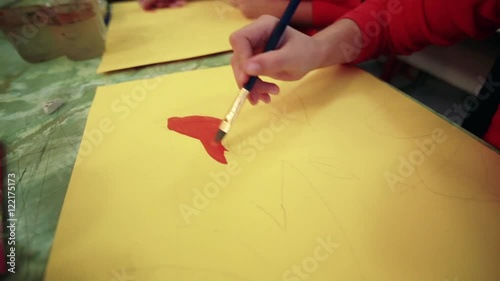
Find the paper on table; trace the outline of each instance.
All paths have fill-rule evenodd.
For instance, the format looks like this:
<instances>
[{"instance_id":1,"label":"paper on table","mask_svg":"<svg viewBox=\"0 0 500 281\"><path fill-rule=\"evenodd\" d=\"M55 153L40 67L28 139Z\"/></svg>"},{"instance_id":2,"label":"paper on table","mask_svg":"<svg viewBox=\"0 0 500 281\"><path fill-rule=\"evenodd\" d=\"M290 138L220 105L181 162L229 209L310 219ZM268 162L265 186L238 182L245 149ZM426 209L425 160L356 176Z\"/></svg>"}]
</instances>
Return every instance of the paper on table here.
<instances>
[{"instance_id":1,"label":"paper on table","mask_svg":"<svg viewBox=\"0 0 500 281\"><path fill-rule=\"evenodd\" d=\"M106 41L106 49L97 72L99 73L158 63L185 59L227 51L231 49L228 39L231 33L251 22L243 16L240 11L222 1L191 1L185 6L181 8L159 9L152 12L144 12L136 1L125 3L117 3L112 5L112 19L110 23Z\"/></svg>"},{"instance_id":2,"label":"paper on table","mask_svg":"<svg viewBox=\"0 0 500 281\"><path fill-rule=\"evenodd\" d=\"M500 157L480 143L382 82L356 68L334 67L312 73L300 81L282 84L282 93L270 105L245 106L232 130L224 139L228 164L220 164L208 156L200 142L167 129L166 119L173 116L200 115L222 117L237 93L229 66L176 74L98 88L88 119L77 163L74 169L59 223L46 274L47 281L88 280L99 281L120 280L219 280L395 280L500 280L500 188L498 178ZM386 177L396 177L397 184L390 185Z\"/></svg>"}]
</instances>

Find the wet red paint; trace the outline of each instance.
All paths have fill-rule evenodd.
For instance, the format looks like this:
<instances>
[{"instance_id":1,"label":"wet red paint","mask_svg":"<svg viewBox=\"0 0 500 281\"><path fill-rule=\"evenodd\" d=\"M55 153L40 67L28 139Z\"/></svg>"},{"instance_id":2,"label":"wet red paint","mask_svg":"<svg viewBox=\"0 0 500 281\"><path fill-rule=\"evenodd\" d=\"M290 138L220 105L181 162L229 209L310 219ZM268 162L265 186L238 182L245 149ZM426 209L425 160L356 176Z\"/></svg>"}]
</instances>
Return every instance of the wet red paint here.
<instances>
[{"instance_id":1,"label":"wet red paint","mask_svg":"<svg viewBox=\"0 0 500 281\"><path fill-rule=\"evenodd\" d=\"M218 128L222 120L213 117L201 116L188 116L186 117L173 117L168 119L168 128L171 130L190 137L200 140L208 154L215 160L226 165L227 161L223 153L228 150L219 142L215 141L215 137L218 131Z\"/></svg>"}]
</instances>

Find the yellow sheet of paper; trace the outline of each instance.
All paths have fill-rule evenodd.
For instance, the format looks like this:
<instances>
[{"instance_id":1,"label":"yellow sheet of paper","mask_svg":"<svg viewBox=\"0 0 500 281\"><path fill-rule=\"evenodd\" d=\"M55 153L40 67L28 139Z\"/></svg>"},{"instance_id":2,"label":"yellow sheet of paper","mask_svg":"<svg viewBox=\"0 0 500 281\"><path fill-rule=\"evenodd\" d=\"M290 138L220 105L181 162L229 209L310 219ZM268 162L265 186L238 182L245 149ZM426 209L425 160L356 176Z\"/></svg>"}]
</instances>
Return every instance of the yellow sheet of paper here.
<instances>
[{"instance_id":1,"label":"yellow sheet of paper","mask_svg":"<svg viewBox=\"0 0 500 281\"><path fill-rule=\"evenodd\" d=\"M282 83L282 93L269 105L245 106L234 127L224 141L227 148L228 165L219 164L208 156L199 141L168 130L165 123L168 117L194 115L222 116L237 93L229 66L183 73L98 88L88 119L77 163L74 169L55 238L46 274L46 281L91 280L96 281L125 280L226 281L372 280L376 281L427 280L500 280L500 180L500 157L482 144L400 93L357 68L334 67L314 72L298 82Z\"/></svg>"},{"instance_id":2,"label":"yellow sheet of paper","mask_svg":"<svg viewBox=\"0 0 500 281\"><path fill-rule=\"evenodd\" d=\"M222 1L207 0L189 2L184 8L160 9L150 12L145 12L136 1L124 3L117 3L112 5L112 18L110 23L106 41L106 49L97 73L105 72L158 63L185 59L218 53L231 50L229 39L230 34L250 22L236 9Z\"/></svg>"}]
</instances>

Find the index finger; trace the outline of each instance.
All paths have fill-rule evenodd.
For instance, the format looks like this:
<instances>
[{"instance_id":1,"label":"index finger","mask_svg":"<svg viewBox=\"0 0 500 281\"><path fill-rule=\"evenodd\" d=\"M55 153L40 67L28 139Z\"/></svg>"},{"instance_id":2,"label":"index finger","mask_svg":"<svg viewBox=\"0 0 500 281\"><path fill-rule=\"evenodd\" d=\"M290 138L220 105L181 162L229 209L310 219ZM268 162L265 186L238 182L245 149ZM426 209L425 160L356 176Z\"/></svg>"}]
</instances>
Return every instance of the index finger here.
<instances>
[{"instance_id":1,"label":"index finger","mask_svg":"<svg viewBox=\"0 0 500 281\"><path fill-rule=\"evenodd\" d=\"M230 35L230 43L232 47L234 54L234 58L239 64L243 63L250 58L255 55L254 52L255 49L263 49L268 39L278 20L277 18L270 16L262 16L254 22L239 30Z\"/></svg>"}]
</instances>

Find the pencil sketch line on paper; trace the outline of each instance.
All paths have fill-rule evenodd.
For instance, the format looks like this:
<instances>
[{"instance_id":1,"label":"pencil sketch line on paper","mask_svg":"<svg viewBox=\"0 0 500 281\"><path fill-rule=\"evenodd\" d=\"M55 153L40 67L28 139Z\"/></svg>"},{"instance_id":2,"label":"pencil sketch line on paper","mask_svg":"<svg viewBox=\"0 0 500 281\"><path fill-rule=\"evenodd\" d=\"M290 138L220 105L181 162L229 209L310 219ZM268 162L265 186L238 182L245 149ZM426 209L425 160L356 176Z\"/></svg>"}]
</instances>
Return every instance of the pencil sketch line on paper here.
<instances>
[{"instance_id":1,"label":"pencil sketch line on paper","mask_svg":"<svg viewBox=\"0 0 500 281\"><path fill-rule=\"evenodd\" d=\"M445 197L451 199L463 200L479 202L500 202L500 198L492 199L485 199L469 197L461 196L459 195L447 194L443 192L437 191L429 187L423 178L418 169L416 169L416 173L419 178L420 181L425 189L434 194L440 196Z\"/></svg>"},{"instance_id":2,"label":"pencil sketch line on paper","mask_svg":"<svg viewBox=\"0 0 500 281\"><path fill-rule=\"evenodd\" d=\"M490 199L486 199L470 197L441 192L433 189L428 185L421 173L418 167L415 170L420 182L425 189L432 193L439 196L446 197L452 199L465 200L481 202L495 202L500 201L500 198ZM449 166L449 162L453 160L453 158L457 155L459 151L459 147L463 147L460 141L455 147L453 151L450 155L444 162L434 169L433 173L437 173L444 168ZM482 158L481 157L481 162L482 168L477 170L484 171L481 183L481 190L485 189L487 179L486 178L487 171L487 167Z\"/></svg>"},{"instance_id":3,"label":"pencil sketch line on paper","mask_svg":"<svg viewBox=\"0 0 500 281\"><path fill-rule=\"evenodd\" d=\"M286 230L287 228L287 213L284 204L284 161L282 161L281 174L281 199L280 206L282 211L283 217L283 221L282 223L273 215L268 211L261 206L252 201L252 205L253 203L257 208L263 212L273 220L282 230Z\"/></svg>"},{"instance_id":4,"label":"pencil sketch line on paper","mask_svg":"<svg viewBox=\"0 0 500 281\"><path fill-rule=\"evenodd\" d=\"M298 172L298 174L302 176L307 182L309 186L322 202L323 204L327 209L330 214L336 222L337 225L345 239L354 258L356 262L356 267L360 268L359 264L359 260L352 244L349 240L347 233L343 227L340 221L340 220L335 213L328 204L328 203L325 199L319 192L316 188L315 186L305 174L295 166L288 162L286 163L292 168ZM362 280L366 279L363 272L361 270L360 272L362 275Z\"/></svg>"},{"instance_id":5,"label":"pencil sketch line on paper","mask_svg":"<svg viewBox=\"0 0 500 281\"><path fill-rule=\"evenodd\" d=\"M315 169L324 174L332 177L338 179L354 179L359 180L359 177L354 174L351 169L344 164L345 163L339 162L341 163L343 167L336 166L329 163L325 163L317 161L313 161L309 160L309 164L315 168ZM334 175L325 171L321 166L325 166L330 168L334 168L336 171L340 171L342 173L346 176L342 176Z\"/></svg>"},{"instance_id":6,"label":"pencil sketch line on paper","mask_svg":"<svg viewBox=\"0 0 500 281\"><path fill-rule=\"evenodd\" d=\"M277 220L273 215L261 206L252 201L252 204L269 217L282 229L286 229L286 223L282 223Z\"/></svg>"},{"instance_id":7,"label":"pencil sketch line on paper","mask_svg":"<svg viewBox=\"0 0 500 281\"><path fill-rule=\"evenodd\" d=\"M298 96L299 103L300 103L302 107L306 118L309 125L310 126L312 127L312 124L308 115L307 110L305 104L301 98L299 97Z\"/></svg>"}]
</instances>

